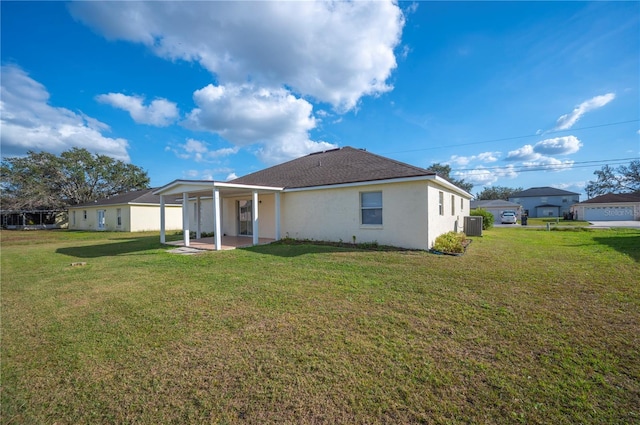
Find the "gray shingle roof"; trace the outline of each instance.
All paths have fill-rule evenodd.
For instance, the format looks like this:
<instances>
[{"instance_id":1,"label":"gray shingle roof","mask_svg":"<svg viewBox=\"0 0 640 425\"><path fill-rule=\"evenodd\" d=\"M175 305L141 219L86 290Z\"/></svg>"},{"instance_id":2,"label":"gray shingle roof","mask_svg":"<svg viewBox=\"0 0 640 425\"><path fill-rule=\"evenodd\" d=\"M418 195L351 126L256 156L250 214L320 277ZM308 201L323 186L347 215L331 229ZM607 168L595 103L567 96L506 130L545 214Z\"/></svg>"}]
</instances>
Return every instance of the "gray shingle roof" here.
<instances>
[{"instance_id":1,"label":"gray shingle roof","mask_svg":"<svg viewBox=\"0 0 640 425\"><path fill-rule=\"evenodd\" d=\"M582 202L582 204L587 203L627 203L625 202L635 203L640 202L640 190L639 192L620 194L615 194L611 193L603 195L598 196L588 200Z\"/></svg>"},{"instance_id":2,"label":"gray shingle roof","mask_svg":"<svg viewBox=\"0 0 640 425\"><path fill-rule=\"evenodd\" d=\"M241 177L230 182L240 184L270 186L288 188L300 188L400 178L435 175L434 172L357 149L350 147L341 148L315 153Z\"/></svg>"},{"instance_id":3,"label":"gray shingle roof","mask_svg":"<svg viewBox=\"0 0 640 425\"><path fill-rule=\"evenodd\" d=\"M571 192L551 187L533 187L520 192L515 193L510 196L510 199L522 197L529 197L552 196L580 195L579 193Z\"/></svg>"},{"instance_id":4,"label":"gray shingle roof","mask_svg":"<svg viewBox=\"0 0 640 425\"><path fill-rule=\"evenodd\" d=\"M106 198L99 199L95 201L71 206L71 208L86 206L95 206L123 204L135 203L142 204L160 204L160 196L152 194L155 188L145 189L136 191L132 191ZM170 197L165 197L165 204L181 204L181 201L175 199Z\"/></svg>"}]
</instances>

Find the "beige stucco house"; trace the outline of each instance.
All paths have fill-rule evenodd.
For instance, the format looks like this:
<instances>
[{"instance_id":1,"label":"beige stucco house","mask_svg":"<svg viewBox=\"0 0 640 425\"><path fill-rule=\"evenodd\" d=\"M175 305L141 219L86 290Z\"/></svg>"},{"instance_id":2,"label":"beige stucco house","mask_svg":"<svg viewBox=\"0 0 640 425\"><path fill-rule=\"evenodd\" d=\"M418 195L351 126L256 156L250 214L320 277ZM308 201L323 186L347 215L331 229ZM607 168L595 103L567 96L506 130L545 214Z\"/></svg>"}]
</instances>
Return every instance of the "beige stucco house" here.
<instances>
[{"instance_id":1,"label":"beige stucco house","mask_svg":"<svg viewBox=\"0 0 640 425\"><path fill-rule=\"evenodd\" d=\"M451 231L463 231L463 217L469 215L471 195L430 171L354 148L346 147L308 155L228 182L176 180L154 191L160 198L161 224L161 241L165 243L165 232L167 228L167 199L183 198L182 226L185 246L190 244L190 231L195 232L197 237L204 232L213 232L215 249L221 249L223 236L248 237L257 245L261 239L278 240L284 237L323 241L368 242L414 249L429 249L438 235Z\"/></svg>"},{"instance_id":2,"label":"beige stucco house","mask_svg":"<svg viewBox=\"0 0 640 425\"><path fill-rule=\"evenodd\" d=\"M154 189L144 189L146 190L133 191L88 203L69 207L68 211L69 229L77 230L118 231L131 232L160 230L160 197L153 194ZM165 202L164 213L164 225L166 230L182 230L182 202L167 198Z\"/></svg>"}]
</instances>

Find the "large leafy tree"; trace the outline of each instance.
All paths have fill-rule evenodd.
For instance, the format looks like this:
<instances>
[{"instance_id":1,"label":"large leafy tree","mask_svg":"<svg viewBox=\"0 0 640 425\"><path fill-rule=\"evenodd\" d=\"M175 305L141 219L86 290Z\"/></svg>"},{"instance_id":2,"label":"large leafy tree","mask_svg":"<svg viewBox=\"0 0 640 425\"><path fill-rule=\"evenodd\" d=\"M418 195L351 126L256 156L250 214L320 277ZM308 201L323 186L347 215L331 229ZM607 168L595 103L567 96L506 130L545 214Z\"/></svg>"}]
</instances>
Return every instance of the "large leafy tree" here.
<instances>
[{"instance_id":1,"label":"large leafy tree","mask_svg":"<svg viewBox=\"0 0 640 425\"><path fill-rule=\"evenodd\" d=\"M484 188L480 193L476 194L475 199L478 200L505 200L505 201L515 193L523 191L523 187L513 188L506 187L500 186L490 186Z\"/></svg>"},{"instance_id":2,"label":"large leafy tree","mask_svg":"<svg viewBox=\"0 0 640 425\"><path fill-rule=\"evenodd\" d=\"M453 184L457 186L470 193L473 187L473 183L467 182L463 179L456 179L450 176L452 169L449 165L437 163L433 163L428 169L429 170L437 173L437 175L443 178Z\"/></svg>"},{"instance_id":3,"label":"large leafy tree","mask_svg":"<svg viewBox=\"0 0 640 425\"><path fill-rule=\"evenodd\" d=\"M2 209L58 209L133 190L148 188L150 180L146 172L139 167L112 158L105 155L93 154L85 149L74 148L57 156L51 153L29 151L25 157L9 157L3 159L0 168L0 182L2 190Z\"/></svg>"},{"instance_id":4,"label":"large leafy tree","mask_svg":"<svg viewBox=\"0 0 640 425\"><path fill-rule=\"evenodd\" d=\"M633 160L628 166L622 165L616 168L607 165L594 172L597 177L596 181L589 181L585 187L585 191L589 199L593 197L609 193L626 193L640 191L640 160Z\"/></svg>"}]
</instances>

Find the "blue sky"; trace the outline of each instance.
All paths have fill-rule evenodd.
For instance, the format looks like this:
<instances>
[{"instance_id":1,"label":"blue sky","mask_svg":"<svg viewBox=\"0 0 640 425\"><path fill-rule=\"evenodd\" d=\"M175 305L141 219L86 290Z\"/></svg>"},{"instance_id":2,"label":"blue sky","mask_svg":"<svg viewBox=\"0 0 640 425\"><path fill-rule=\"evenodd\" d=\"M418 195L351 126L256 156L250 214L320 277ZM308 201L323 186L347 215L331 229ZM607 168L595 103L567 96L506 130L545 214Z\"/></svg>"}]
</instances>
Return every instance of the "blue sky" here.
<instances>
[{"instance_id":1,"label":"blue sky","mask_svg":"<svg viewBox=\"0 0 640 425\"><path fill-rule=\"evenodd\" d=\"M147 171L155 187L179 178L227 180L318 150L352 146L425 168L436 162L450 164L456 177L475 183L473 194L490 185L513 187L552 186L582 193L584 186L605 163L614 166L640 158L640 3L636 2L284 2L2 2L1 7L1 144L3 156L23 155L29 150L58 153L76 146L136 164Z\"/></svg>"}]
</instances>

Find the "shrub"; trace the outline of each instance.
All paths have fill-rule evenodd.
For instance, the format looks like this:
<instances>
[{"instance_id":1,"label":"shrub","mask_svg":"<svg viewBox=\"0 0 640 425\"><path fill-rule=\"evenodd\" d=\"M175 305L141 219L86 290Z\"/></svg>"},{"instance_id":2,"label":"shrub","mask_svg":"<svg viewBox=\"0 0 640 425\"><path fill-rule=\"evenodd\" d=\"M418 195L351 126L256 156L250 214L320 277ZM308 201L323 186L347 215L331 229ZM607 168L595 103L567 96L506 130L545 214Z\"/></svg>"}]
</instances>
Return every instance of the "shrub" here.
<instances>
[{"instance_id":1,"label":"shrub","mask_svg":"<svg viewBox=\"0 0 640 425\"><path fill-rule=\"evenodd\" d=\"M463 253L465 248L466 236L462 233L450 231L437 237L432 248L437 251L449 253Z\"/></svg>"},{"instance_id":2,"label":"shrub","mask_svg":"<svg viewBox=\"0 0 640 425\"><path fill-rule=\"evenodd\" d=\"M482 216L483 218L483 224L482 226L483 230L486 230L492 227L493 227L495 218L494 219L494 215L490 212L484 209L480 208L476 208L476 209L471 210L470 215L473 216Z\"/></svg>"}]
</instances>

